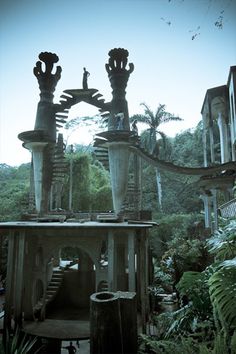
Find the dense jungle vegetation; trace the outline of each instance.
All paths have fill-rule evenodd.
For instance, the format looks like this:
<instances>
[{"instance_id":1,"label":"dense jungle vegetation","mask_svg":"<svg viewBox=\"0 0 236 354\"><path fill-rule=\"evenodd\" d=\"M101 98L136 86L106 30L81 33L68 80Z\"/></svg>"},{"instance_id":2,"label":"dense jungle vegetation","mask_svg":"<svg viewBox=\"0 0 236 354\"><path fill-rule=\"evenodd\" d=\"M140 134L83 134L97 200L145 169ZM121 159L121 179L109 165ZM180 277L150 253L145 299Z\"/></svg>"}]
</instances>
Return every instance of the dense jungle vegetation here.
<instances>
[{"instance_id":1,"label":"dense jungle vegetation","mask_svg":"<svg viewBox=\"0 0 236 354\"><path fill-rule=\"evenodd\" d=\"M151 336L143 335L139 338L139 354L169 353L182 354L236 354L236 348L236 229L236 220L221 220L221 227L213 236L204 228L203 215L203 204L199 197L199 189L196 177L180 175L161 171L162 208L160 208L157 190L155 169L144 162L142 168L142 186L143 190L142 201L142 209L152 211L153 218L160 226L152 228L150 242L153 260L153 275L150 285L151 315L150 322L156 330ZM106 211L112 209L111 189L109 173L96 158L92 148L77 145L73 154L67 153L65 158L73 160L73 211ZM1 221L19 220L22 214L28 211L30 179L30 164L24 164L18 167L0 165L0 213ZM201 123L194 129L185 131L172 138L158 140L158 150L159 158L171 161L177 165L197 167L203 165L202 140L202 127ZM156 300L156 295L163 293L171 294L176 292L180 306L176 311L160 313ZM68 208L69 184L69 171L65 181L62 199L62 208ZM145 131L141 137L141 143L145 145L147 137ZM5 274L4 264L1 264L1 274Z\"/></svg>"},{"instance_id":2,"label":"dense jungle vegetation","mask_svg":"<svg viewBox=\"0 0 236 354\"><path fill-rule=\"evenodd\" d=\"M73 208L76 211L103 210L110 210L112 207L110 181L109 174L95 158L92 148L76 145L74 154L66 153L67 160L73 159ZM0 164L0 217L1 221L15 220L19 219L21 214L28 210L28 201L30 181L30 163L14 167L4 164ZM199 199L199 190L196 184L197 180L195 177L179 175L162 171L163 215L175 213L200 213L202 209L202 203ZM174 138L169 138L164 147L162 141L160 141L160 158L173 162L176 164L188 166L198 166L203 165L201 131L200 125L194 130L188 130L179 134ZM155 182L155 172L153 167L144 162L142 169L143 173L142 180L143 195L142 208L156 212L160 211L158 207L156 186ZM62 199L62 207L68 209L69 181L69 167L65 182ZM145 145L145 132L141 138Z\"/></svg>"}]
</instances>

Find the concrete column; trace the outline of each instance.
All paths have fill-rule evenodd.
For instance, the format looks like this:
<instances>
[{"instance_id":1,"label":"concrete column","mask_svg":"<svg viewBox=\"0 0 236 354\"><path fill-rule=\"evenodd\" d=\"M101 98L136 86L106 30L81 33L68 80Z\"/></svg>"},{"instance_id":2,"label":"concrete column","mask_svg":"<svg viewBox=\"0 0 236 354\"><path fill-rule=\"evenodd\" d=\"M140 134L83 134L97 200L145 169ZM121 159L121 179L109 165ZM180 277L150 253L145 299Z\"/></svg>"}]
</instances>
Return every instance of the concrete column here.
<instances>
[{"instance_id":1,"label":"concrete column","mask_svg":"<svg viewBox=\"0 0 236 354\"><path fill-rule=\"evenodd\" d=\"M117 250L117 290L124 291L128 290L127 289L126 274L126 264L125 253L126 255L125 249L125 245L123 244L117 244L116 248Z\"/></svg>"},{"instance_id":2,"label":"concrete column","mask_svg":"<svg viewBox=\"0 0 236 354\"><path fill-rule=\"evenodd\" d=\"M110 172L111 176L112 192L113 204L116 215L120 212L126 195L128 184L129 155L130 157L129 145L125 142L115 142L109 144L108 148L109 160Z\"/></svg>"},{"instance_id":3,"label":"concrete column","mask_svg":"<svg viewBox=\"0 0 236 354\"><path fill-rule=\"evenodd\" d=\"M24 260L25 252L24 254L25 246L25 230L21 231L20 230L19 236L18 234L16 242L17 246L16 261L15 267L16 265L15 274L15 295L14 293L15 299L15 321L20 324L21 324L22 318L22 307L23 289L24 267Z\"/></svg>"},{"instance_id":4,"label":"concrete column","mask_svg":"<svg viewBox=\"0 0 236 354\"><path fill-rule=\"evenodd\" d=\"M15 269L15 250L16 252L15 245L15 235L14 231L11 230L8 236L8 248L7 269L6 289L5 302L5 306L4 327L4 343L6 339L6 334L11 328L12 307L13 305L13 295L15 292L14 286L15 274L14 275Z\"/></svg>"},{"instance_id":5,"label":"concrete column","mask_svg":"<svg viewBox=\"0 0 236 354\"><path fill-rule=\"evenodd\" d=\"M128 289L131 293L132 292L136 291L135 276L135 238L134 231L130 231L128 235L128 272L129 270L128 277L129 275L128 282Z\"/></svg>"},{"instance_id":6,"label":"concrete column","mask_svg":"<svg viewBox=\"0 0 236 354\"><path fill-rule=\"evenodd\" d=\"M220 111L218 114L218 123L220 134L220 138L221 156L221 163L224 163L229 161L229 148L228 131L228 127L224 117L222 113Z\"/></svg>"},{"instance_id":7,"label":"concrete column","mask_svg":"<svg viewBox=\"0 0 236 354\"><path fill-rule=\"evenodd\" d=\"M119 354L124 353L123 348L123 339L119 294L112 292L100 292L91 295L90 298L90 354Z\"/></svg>"},{"instance_id":8,"label":"concrete column","mask_svg":"<svg viewBox=\"0 0 236 354\"><path fill-rule=\"evenodd\" d=\"M204 214L205 228L210 228L212 227L211 214L211 203L212 197L205 194L200 196L203 201L204 205Z\"/></svg>"},{"instance_id":9,"label":"concrete column","mask_svg":"<svg viewBox=\"0 0 236 354\"><path fill-rule=\"evenodd\" d=\"M111 229L108 233L108 290L113 292L117 291L117 264L116 257L115 240L114 233Z\"/></svg>"},{"instance_id":10,"label":"concrete column","mask_svg":"<svg viewBox=\"0 0 236 354\"><path fill-rule=\"evenodd\" d=\"M214 139L213 128L211 125L209 128L210 145L211 161L213 163L215 163L215 159L214 144Z\"/></svg>"},{"instance_id":11,"label":"concrete column","mask_svg":"<svg viewBox=\"0 0 236 354\"><path fill-rule=\"evenodd\" d=\"M142 171L141 166L141 157L136 154L134 154L134 177L135 189L137 193L137 196L135 196L135 211L136 213L140 211L141 209L141 202L142 196L141 191L142 193L141 178Z\"/></svg>"},{"instance_id":12,"label":"concrete column","mask_svg":"<svg viewBox=\"0 0 236 354\"><path fill-rule=\"evenodd\" d=\"M79 265L78 269L79 271L83 271L87 272L89 271L93 271L93 267L94 265L91 259L86 252L82 251L79 251L78 258L79 256Z\"/></svg>"},{"instance_id":13,"label":"concrete column","mask_svg":"<svg viewBox=\"0 0 236 354\"><path fill-rule=\"evenodd\" d=\"M213 189L211 190L212 194L213 206L214 220L214 224L212 226L212 230L213 232L217 230L218 228L218 209L217 194L217 190L215 189Z\"/></svg>"},{"instance_id":14,"label":"concrete column","mask_svg":"<svg viewBox=\"0 0 236 354\"><path fill-rule=\"evenodd\" d=\"M39 214L43 213L45 208L45 203L48 201L45 201L44 180L44 155L43 151L46 146L49 143L45 142L34 142L30 143L26 143L28 144L24 145L32 151L33 161L34 174L35 192L35 202L36 210Z\"/></svg>"},{"instance_id":15,"label":"concrete column","mask_svg":"<svg viewBox=\"0 0 236 354\"><path fill-rule=\"evenodd\" d=\"M230 113L230 124L231 142L232 156L232 160L235 161L236 159L236 145L235 147L236 139L236 104L235 100L236 94L234 94L234 89L233 80L231 80L229 88L229 95Z\"/></svg>"},{"instance_id":16,"label":"concrete column","mask_svg":"<svg viewBox=\"0 0 236 354\"><path fill-rule=\"evenodd\" d=\"M204 167L207 167L208 166L207 157L207 132L205 127L203 130L203 147L204 163Z\"/></svg>"},{"instance_id":17,"label":"concrete column","mask_svg":"<svg viewBox=\"0 0 236 354\"><path fill-rule=\"evenodd\" d=\"M141 313L142 329L142 333L146 333L146 322L148 311L148 296L147 292L148 280L148 254L147 256L148 249L146 236L145 231L142 231L139 242L138 249L138 255L137 260L138 264L138 268L137 272L139 285L138 287L140 296Z\"/></svg>"}]
</instances>

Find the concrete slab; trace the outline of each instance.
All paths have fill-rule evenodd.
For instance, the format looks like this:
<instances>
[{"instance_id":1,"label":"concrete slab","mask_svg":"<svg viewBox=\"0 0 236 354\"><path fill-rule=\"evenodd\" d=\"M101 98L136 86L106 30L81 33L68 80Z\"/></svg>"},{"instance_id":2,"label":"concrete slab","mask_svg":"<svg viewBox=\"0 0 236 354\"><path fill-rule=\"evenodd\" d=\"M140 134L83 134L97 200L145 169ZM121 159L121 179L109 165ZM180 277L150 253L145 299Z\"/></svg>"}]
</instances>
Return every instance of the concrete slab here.
<instances>
[{"instance_id":1,"label":"concrete slab","mask_svg":"<svg viewBox=\"0 0 236 354\"><path fill-rule=\"evenodd\" d=\"M31 322L24 322L23 327L24 332L41 337L48 338L53 338L62 340L66 340L89 339L90 335L89 321L85 321L79 320L75 321L71 320L66 320L46 319L45 321Z\"/></svg>"}]
</instances>

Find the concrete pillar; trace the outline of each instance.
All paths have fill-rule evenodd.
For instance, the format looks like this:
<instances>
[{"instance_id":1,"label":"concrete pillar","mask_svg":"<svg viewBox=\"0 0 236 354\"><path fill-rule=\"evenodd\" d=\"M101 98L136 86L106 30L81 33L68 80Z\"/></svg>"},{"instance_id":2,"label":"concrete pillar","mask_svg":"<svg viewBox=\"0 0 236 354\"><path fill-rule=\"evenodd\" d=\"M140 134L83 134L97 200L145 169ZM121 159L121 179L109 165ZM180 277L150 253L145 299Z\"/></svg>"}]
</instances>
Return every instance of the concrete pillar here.
<instances>
[{"instance_id":1,"label":"concrete pillar","mask_svg":"<svg viewBox=\"0 0 236 354\"><path fill-rule=\"evenodd\" d=\"M216 231L218 228L218 209L217 194L217 190L215 189L213 189L211 190L212 194L213 206L214 220L214 224L212 226L212 232Z\"/></svg>"},{"instance_id":2,"label":"concrete pillar","mask_svg":"<svg viewBox=\"0 0 236 354\"><path fill-rule=\"evenodd\" d=\"M126 278L127 280L126 273L126 263L125 254L126 256L125 248L125 244L118 243L116 247L117 251L117 289L121 291L123 291L127 290L127 283Z\"/></svg>"},{"instance_id":3,"label":"concrete pillar","mask_svg":"<svg viewBox=\"0 0 236 354\"><path fill-rule=\"evenodd\" d=\"M10 331L11 327L12 308L13 304L13 296L15 292L14 284L15 276L15 259L16 259L15 255L16 251L15 244L15 235L14 231L11 230L8 236L8 248L7 269L6 289L5 300L5 306L4 327L4 344L6 340L6 335L7 331Z\"/></svg>"},{"instance_id":4,"label":"concrete pillar","mask_svg":"<svg viewBox=\"0 0 236 354\"><path fill-rule=\"evenodd\" d=\"M123 354L136 354L138 347L138 341L137 334L138 336L137 316L137 309L136 292L124 292L118 291L120 305L121 321L122 332L123 350Z\"/></svg>"},{"instance_id":5,"label":"concrete pillar","mask_svg":"<svg viewBox=\"0 0 236 354\"><path fill-rule=\"evenodd\" d=\"M207 131L205 127L203 130L203 147L204 163L204 167L207 167L208 166L207 155Z\"/></svg>"},{"instance_id":6,"label":"concrete pillar","mask_svg":"<svg viewBox=\"0 0 236 354\"><path fill-rule=\"evenodd\" d=\"M89 271L93 271L93 266L94 266L93 262L86 252L82 251L79 251L78 258L79 256L79 265L78 269L79 271L83 271L87 272Z\"/></svg>"},{"instance_id":7,"label":"concrete pillar","mask_svg":"<svg viewBox=\"0 0 236 354\"><path fill-rule=\"evenodd\" d=\"M47 209L47 199L45 195L45 190L43 189L47 187L44 184L44 150L46 146L49 143L45 142L31 142L33 143L29 143L25 144L25 148L26 147L32 151L33 161L34 174L35 194L35 202L36 210L39 214L43 214Z\"/></svg>"},{"instance_id":8,"label":"concrete pillar","mask_svg":"<svg viewBox=\"0 0 236 354\"><path fill-rule=\"evenodd\" d=\"M229 79L229 96L230 116L230 125L231 139L232 159L234 162L236 159L236 102L235 81L236 77L234 74L231 77L230 81Z\"/></svg>"},{"instance_id":9,"label":"concrete pillar","mask_svg":"<svg viewBox=\"0 0 236 354\"><path fill-rule=\"evenodd\" d=\"M132 292L126 292L118 291L117 293L107 292L99 292L90 296L90 353L93 354L137 354L137 314L136 293Z\"/></svg>"},{"instance_id":10,"label":"concrete pillar","mask_svg":"<svg viewBox=\"0 0 236 354\"><path fill-rule=\"evenodd\" d=\"M222 113L220 111L218 114L218 123L220 134L220 139L221 157L221 163L224 163L229 161L229 146L228 131L228 127L224 117Z\"/></svg>"},{"instance_id":11,"label":"concrete pillar","mask_svg":"<svg viewBox=\"0 0 236 354\"><path fill-rule=\"evenodd\" d=\"M132 292L136 291L136 287L135 276L136 278L135 271L135 242L134 231L130 231L128 235L128 269L129 273L128 274L128 289L131 293Z\"/></svg>"},{"instance_id":12,"label":"concrete pillar","mask_svg":"<svg viewBox=\"0 0 236 354\"><path fill-rule=\"evenodd\" d=\"M138 283L139 299L141 310L141 317L142 333L146 333L146 325L148 310L148 295L147 291L148 283L148 246L145 231L142 231L141 235L140 236L138 244L137 257L137 273Z\"/></svg>"},{"instance_id":13,"label":"concrete pillar","mask_svg":"<svg viewBox=\"0 0 236 354\"><path fill-rule=\"evenodd\" d=\"M211 126L209 126L209 130L210 144L211 161L213 163L215 163L215 159L214 144L214 140L213 127Z\"/></svg>"},{"instance_id":14,"label":"concrete pillar","mask_svg":"<svg viewBox=\"0 0 236 354\"><path fill-rule=\"evenodd\" d=\"M110 172L111 176L112 192L113 204L116 215L120 212L126 195L128 184L128 179L129 159L130 153L128 144L124 142L115 142L109 144L108 148L109 160Z\"/></svg>"},{"instance_id":15,"label":"concrete pillar","mask_svg":"<svg viewBox=\"0 0 236 354\"><path fill-rule=\"evenodd\" d=\"M203 201L204 205L204 214L205 228L210 228L212 227L211 212L212 208L211 207L212 197L205 194L200 196Z\"/></svg>"},{"instance_id":16,"label":"concrete pillar","mask_svg":"<svg viewBox=\"0 0 236 354\"><path fill-rule=\"evenodd\" d=\"M14 315L16 323L21 324L22 320L22 310L23 288L24 268L24 264L25 252L24 254L25 246L25 232L23 229L17 236L16 244L17 246L16 260L15 267L16 267L15 272L15 294L14 292L15 300L14 299L15 307L15 311Z\"/></svg>"},{"instance_id":17,"label":"concrete pillar","mask_svg":"<svg viewBox=\"0 0 236 354\"><path fill-rule=\"evenodd\" d=\"M113 292L100 292L91 295L90 298L90 354L119 354L124 353L123 349L122 336L121 317L120 308L119 295Z\"/></svg>"},{"instance_id":18,"label":"concrete pillar","mask_svg":"<svg viewBox=\"0 0 236 354\"><path fill-rule=\"evenodd\" d=\"M142 179L141 181L142 171L141 164L142 162L141 157L136 154L134 154L134 177L135 189L137 194L135 197L135 212L138 213L141 209L142 191Z\"/></svg>"},{"instance_id":19,"label":"concrete pillar","mask_svg":"<svg viewBox=\"0 0 236 354\"><path fill-rule=\"evenodd\" d=\"M117 290L117 264L116 255L117 257L115 246L115 240L114 233L111 229L108 233L108 290L113 292Z\"/></svg>"}]
</instances>

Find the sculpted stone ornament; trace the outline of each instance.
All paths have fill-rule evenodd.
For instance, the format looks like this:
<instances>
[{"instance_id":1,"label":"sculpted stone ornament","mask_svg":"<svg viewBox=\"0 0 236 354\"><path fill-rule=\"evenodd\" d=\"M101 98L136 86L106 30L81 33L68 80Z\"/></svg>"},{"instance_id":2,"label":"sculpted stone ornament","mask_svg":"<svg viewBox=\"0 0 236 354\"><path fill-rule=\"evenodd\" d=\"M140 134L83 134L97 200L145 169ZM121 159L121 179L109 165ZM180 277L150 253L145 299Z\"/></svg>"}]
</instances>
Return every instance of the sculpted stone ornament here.
<instances>
[{"instance_id":1,"label":"sculpted stone ornament","mask_svg":"<svg viewBox=\"0 0 236 354\"><path fill-rule=\"evenodd\" d=\"M38 81L40 90L40 99L38 103L35 125L34 130L25 132L19 134L19 138L23 141L26 148L32 151L34 174L35 198L35 202L36 210L39 215L44 215L48 210L50 190L52 181L53 169L52 161L53 157L52 152L56 142L56 106L53 102L54 93L58 80L60 79L62 70L60 66L57 66L55 74L52 73L54 64L58 62L59 59L57 55L49 52L41 52L39 56L40 61L37 61L33 71ZM44 70L42 65L44 62Z\"/></svg>"},{"instance_id":2,"label":"sculpted stone ornament","mask_svg":"<svg viewBox=\"0 0 236 354\"><path fill-rule=\"evenodd\" d=\"M53 93L60 78L62 70L60 66L57 66L55 74L52 73L53 68L54 64L58 62L59 59L57 55L49 52L43 52L39 54L39 60L34 68L34 74L38 80L40 91L40 100L38 104L35 126L34 130L43 130L50 138L50 140L55 141L56 139L56 127L55 110L53 102ZM43 71L42 66L42 61L45 65L45 71Z\"/></svg>"},{"instance_id":3,"label":"sculpted stone ornament","mask_svg":"<svg viewBox=\"0 0 236 354\"><path fill-rule=\"evenodd\" d=\"M44 99L52 100L53 98L53 93L55 90L57 83L61 77L62 68L59 66L57 66L55 74L52 74L54 63L56 63L60 60L56 54L48 52L43 52L39 54L39 58L41 61L37 61L36 65L33 70L34 74L38 80L39 86L41 92L40 95L41 99L46 100ZM45 64L45 71L42 70L42 62Z\"/></svg>"},{"instance_id":4,"label":"sculpted stone ornament","mask_svg":"<svg viewBox=\"0 0 236 354\"><path fill-rule=\"evenodd\" d=\"M133 62L129 64L129 69L126 68L128 61L128 51L122 48L115 48L108 52L110 57L107 64L105 65L111 85L113 98L111 102L111 115L108 124L108 130L115 130L117 127L117 121L116 117L118 113L123 112L124 116L123 125L123 130L130 130L129 122L128 107L126 99L125 100L126 91L125 91L129 77L129 75L133 72L134 68Z\"/></svg>"},{"instance_id":5,"label":"sculpted stone ornament","mask_svg":"<svg viewBox=\"0 0 236 354\"><path fill-rule=\"evenodd\" d=\"M90 74L86 69L84 66L83 71L83 75L82 86L84 90L87 90L88 88L88 78L90 75Z\"/></svg>"}]
</instances>

